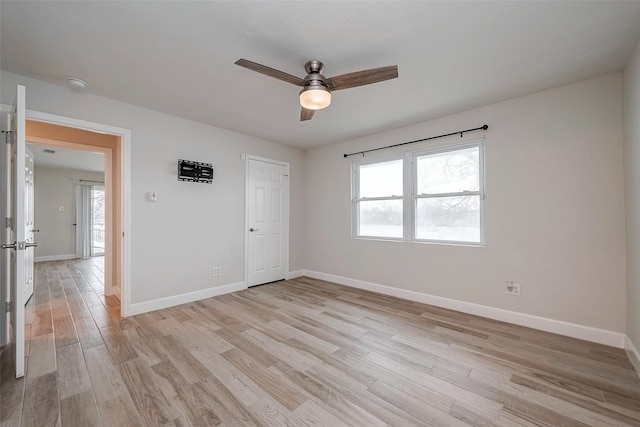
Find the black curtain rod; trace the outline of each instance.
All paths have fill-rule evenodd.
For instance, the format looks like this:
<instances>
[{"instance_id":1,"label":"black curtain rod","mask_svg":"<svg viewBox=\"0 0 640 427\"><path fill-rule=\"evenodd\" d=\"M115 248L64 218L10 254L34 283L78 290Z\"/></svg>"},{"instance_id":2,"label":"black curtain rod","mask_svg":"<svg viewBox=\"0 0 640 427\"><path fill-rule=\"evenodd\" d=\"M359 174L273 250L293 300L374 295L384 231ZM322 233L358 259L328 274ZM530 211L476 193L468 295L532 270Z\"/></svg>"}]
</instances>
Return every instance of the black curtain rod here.
<instances>
[{"instance_id":1,"label":"black curtain rod","mask_svg":"<svg viewBox=\"0 0 640 427\"><path fill-rule=\"evenodd\" d=\"M471 129L459 131L441 135L430 137L412 141L391 145L383 147L366 150L347 154L344 154L344 158L355 155L359 154L363 154L374 151L390 148L426 141L459 134L460 134L461 138L465 132L466 133L481 130L487 130L489 126L485 124L483 126Z\"/></svg>"}]
</instances>

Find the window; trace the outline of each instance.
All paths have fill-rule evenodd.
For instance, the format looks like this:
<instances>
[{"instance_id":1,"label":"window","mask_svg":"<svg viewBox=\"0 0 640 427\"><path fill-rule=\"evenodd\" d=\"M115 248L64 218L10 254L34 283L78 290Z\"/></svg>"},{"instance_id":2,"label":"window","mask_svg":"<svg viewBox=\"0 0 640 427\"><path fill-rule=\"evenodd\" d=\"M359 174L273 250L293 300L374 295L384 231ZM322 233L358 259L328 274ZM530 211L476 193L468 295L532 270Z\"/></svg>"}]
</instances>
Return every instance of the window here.
<instances>
[{"instance_id":1,"label":"window","mask_svg":"<svg viewBox=\"0 0 640 427\"><path fill-rule=\"evenodd\" d=\"M354 162L353 221L354 237L381 238L411 241L484 244L483 215L484 190L483 185L483 141L411 153L387 159Z\"/></svg>"},{"instance_id":2,"label":"window","mask_svg":"<svg viewBox=\"0 0 640 427\"><path fill-rule=\"evenodd\" d=\"M371 163L364 163L357 166L356 191L357 195L355 200L357 221L357 235L362 236L397 238L403 238L403 157Z\"/></svg>"}]
</instances>

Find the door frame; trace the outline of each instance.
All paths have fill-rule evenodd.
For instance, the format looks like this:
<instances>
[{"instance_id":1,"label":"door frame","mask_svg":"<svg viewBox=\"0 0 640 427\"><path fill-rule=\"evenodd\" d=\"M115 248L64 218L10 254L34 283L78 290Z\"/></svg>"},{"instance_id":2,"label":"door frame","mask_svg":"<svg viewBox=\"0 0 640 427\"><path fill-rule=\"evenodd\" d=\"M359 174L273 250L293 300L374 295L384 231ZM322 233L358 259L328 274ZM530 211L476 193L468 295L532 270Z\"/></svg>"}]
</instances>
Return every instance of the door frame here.
<instances>
[{"instance_id":1,"label":"door frame","mask_svg":"<svg viewBox=\"0 0 640 427\"><path fill-rule=\"evenodd\" d=\"M120 284L121 308L121 315L126 318L131 312L131 225L131 130L100 123L94 122L27 109L26 114L26 119L95 132L110 134L120 137L121 167L120 173L121 191L120 210L122 233Z\"/></svg>"},{"instance_id":2,"label":"door frame","mask_svg":"<svg viewBox=\"0 0 640 427\"><path fill-rule=\"evenodd\" d=\"M290 163L283 161L243 153L242 152L241 158L245 160L245 196L244 219L245 251L244 258L244 281L245 287L249 287L249 241L250 237L249 226L249 212L248 208L249 204L250 191L249 162L253 160L284 166L286 167L286 173L288 177L286 188L286 204L285 208L286 214L286 223L283 232L284 236L283 241L283 262L285 265L285 280L289 273L289 246L290 224L290 189L291 185L290 172Z\"/></svg>"}]
</instances>

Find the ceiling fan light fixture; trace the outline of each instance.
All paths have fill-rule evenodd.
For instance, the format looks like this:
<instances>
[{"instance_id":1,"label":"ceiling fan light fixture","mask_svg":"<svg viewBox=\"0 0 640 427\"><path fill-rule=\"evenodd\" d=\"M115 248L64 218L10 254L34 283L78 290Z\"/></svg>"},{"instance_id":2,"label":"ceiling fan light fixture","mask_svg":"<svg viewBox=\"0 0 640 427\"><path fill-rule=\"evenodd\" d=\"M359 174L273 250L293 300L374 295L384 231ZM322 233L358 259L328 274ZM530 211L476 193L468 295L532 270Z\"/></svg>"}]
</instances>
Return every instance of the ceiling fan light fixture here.
<instances>
[{"instance_id":1,"label":"ceiling fan light fixture","mask_svg":"<svg viewBox=\"0 0 640 427\"><path fill-rule=\"evenodd\" d=\"M310 86L303 89L300 93L300 103L303 108L311 110L318 110L323 109L329 106L331 102L331 93L328 89L323 86Z\"/></svg>"}]
</instances>

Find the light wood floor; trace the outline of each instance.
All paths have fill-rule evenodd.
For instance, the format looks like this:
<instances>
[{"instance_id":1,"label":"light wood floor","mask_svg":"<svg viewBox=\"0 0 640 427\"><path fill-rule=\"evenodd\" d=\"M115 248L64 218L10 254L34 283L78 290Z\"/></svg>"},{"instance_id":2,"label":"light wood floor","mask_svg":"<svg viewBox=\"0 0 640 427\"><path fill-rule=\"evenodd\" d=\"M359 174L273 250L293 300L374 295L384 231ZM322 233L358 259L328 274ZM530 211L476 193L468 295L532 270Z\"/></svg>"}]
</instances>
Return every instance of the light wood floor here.
<instances>
[{"instance_id":1,"label":"light wood floor","mask_svg":"<svg viewBox=\"0 0 640 427\"><path fill-rule=\"evenodd\" d=\"M280 282L130 318L119 318L118 301L101 295L100 267L85 261L38 263L35 294L28 306L28 357L26 378L14 381L6 352L2 355L0 425L125 426L157 425L238 426L404 426L423 425L446 426L581 426L640 425L640 381L622 350L576 340L306 278Z\"/></svg>"}]
</instances>

